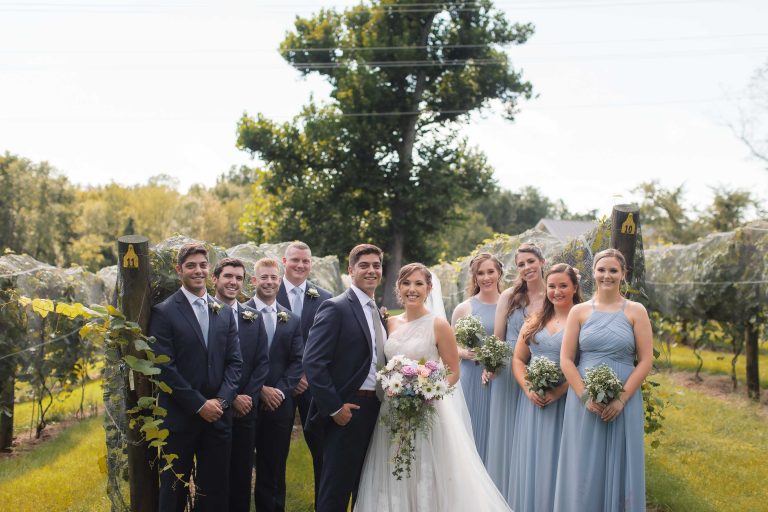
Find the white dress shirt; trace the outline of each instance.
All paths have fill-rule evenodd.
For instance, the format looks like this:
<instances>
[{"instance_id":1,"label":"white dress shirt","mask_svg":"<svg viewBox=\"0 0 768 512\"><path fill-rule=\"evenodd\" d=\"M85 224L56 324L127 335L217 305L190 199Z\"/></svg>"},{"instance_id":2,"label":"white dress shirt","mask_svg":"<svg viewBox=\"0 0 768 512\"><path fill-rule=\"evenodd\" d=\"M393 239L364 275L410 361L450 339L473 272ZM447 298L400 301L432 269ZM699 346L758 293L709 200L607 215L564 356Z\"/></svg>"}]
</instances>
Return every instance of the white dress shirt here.
<instances>
[{"instance_id":1,"label":"white dress shirt","mask_svg":"<svg viewBox=\"0 0 768 512\"><path fill-rule=\"evenodd\" d=\"M260 300L254 293L253 300L257 310L263 315L270 315L273 321L273 325L275 325L275 331L277 328L277 300L273 301L272 304L267 304ZM282 397L285 400L285 396L281 390L275 388ZM269 307L273 310L269 312L263 310L268 307Z\"/></svg>"},{"instance_id":2,"label":"white dress shirt","mask_svg":"<svg viewBox=\"0 0 768 512\"><path fill-rule=\"evenodd\" d=\"M369 301L374 300L357 287L352 284L351 288L360 302L367 322L371 339L372 358L369 372L363 384L359 389L372 391L376 389L377 358L375 340L374 321L381 323L379 315L373 313L372 309L368 306ZM383 337L382 343L386 342L387 336L383 324L381 329Z\"/></svg>"}]
</instances>

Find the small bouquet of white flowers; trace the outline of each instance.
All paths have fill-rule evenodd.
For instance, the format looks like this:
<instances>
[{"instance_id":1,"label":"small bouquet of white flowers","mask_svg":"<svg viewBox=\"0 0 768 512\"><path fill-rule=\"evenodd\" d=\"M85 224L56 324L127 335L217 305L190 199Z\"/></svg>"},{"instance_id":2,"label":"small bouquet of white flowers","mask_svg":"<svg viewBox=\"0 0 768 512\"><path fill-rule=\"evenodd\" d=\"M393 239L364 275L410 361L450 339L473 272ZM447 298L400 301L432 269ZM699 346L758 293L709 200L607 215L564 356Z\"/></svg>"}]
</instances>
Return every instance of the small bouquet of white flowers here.
<instances>
[{"instance_id":1,"label":"small bouquet of white flowers","mask_svg":"<svg viewBox=\"0 0 768 512\"><path fill-rule=\"evenodd\" d=\"M486 335L486 331L478 317L470 315L457 320L455 326L456 339L458 344L468 349L472 350L480 346L483 340Z\"/></svg>"},{"instance_id":2,"label":"small bouquet of white flowers","mask_svg":"<svg viewBox=\"0 0 768 512\"><path fill-rule=\"evenodd\" d=\"M586 369L584 383L585 387L585 391L581 398L585 402L591 398L593 402L607 404L620 395L624 390L622 382L614 371L607 364L603 363L594 367Z\"/></svg>"},{"instance_id":3,"label":"small bouquet of white flowers","mask_svg":"<svg viewBox=\"0 0 768 512\"><path fill-rule=\"evenodd\" d=\"M476 361L482 364L488 372L496 372L500 369L505 366L506 359L510 357L512 352L511 347L506 341L500 339L494 335L486 336L481 347L476 352Z\"/></svg>"},{"instance_id":4,"label":"small bouquet of white flowers","mask_svg":"<svg viewBox=\"0 0 768 512\"><path fill-rule=\"evenodd\" d=\"M390 429L390 436L395 447L395 453L392 460L394 467L392 473L399 481L403 475L410 476L411 463L414 455L416 434L419 432L428 433L431 427L431 420L434 413L434 401L444 397L455 389L446 382L449 371L440 361L411 360L399 354L389 360L386 366L376 374L387 397L388 407L380 421Z\"/></svg>"},{"instance_id":5,"label":"small bouquet of white flowers","mask_svg":"<svg viewBox=\"0 0 768 512\"><path fill-rule=\"evenodd\" d=\"M529 390L536 393L543 398L547 391L555 387L561 383L563 379L563 375L557 364L547 357L541 356L535 356L530 360L527 370L526 378Z\"/></svg>"}]
</instances>

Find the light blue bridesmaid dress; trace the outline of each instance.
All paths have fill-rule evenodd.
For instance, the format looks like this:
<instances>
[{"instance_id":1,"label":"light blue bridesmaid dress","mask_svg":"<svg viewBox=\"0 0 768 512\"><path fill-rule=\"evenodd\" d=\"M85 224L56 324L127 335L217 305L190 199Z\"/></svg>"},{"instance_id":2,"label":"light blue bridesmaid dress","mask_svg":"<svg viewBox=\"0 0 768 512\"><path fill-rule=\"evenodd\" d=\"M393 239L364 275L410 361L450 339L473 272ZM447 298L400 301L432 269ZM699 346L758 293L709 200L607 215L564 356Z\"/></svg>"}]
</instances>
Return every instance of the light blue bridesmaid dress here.
<instances>
[{"instance_id":1,"label":"light blue bridesmaid dress","mask_svg":"<svg viewBox=\"0 0 768 512\"><path fill-rule=\"evenodd\" d=\"M511 357L505 361L505 367L500 370L493 382L490 404L488 443L486 455L486 468L503 496L510 502L510 495L509 478L513 456L512 446L515 432L515 423L518 405L521 399L525 399L520 388L511 372ZM520 331L526 318L526 311L521 308L516 310L508 317L505 338L510 345L513 352Z\"/></svg>"},{"instance_id":2,"label":"light blue bridesmaid dress","mask_svg":"<svg viewBox=\"0 0 768 512\"><path fill-rule=\"evenodd\" d=\"M460 363L460 380L470 417L476 446L478 452L485 465L486 459L489 419L489 411L492 383L484 386L481 381L483 366L471 360L462 359ZM471 315L479 317L487 335L493 334L494 321L496 308L496 304L484 304L473 296L470 300L471 310Z\"/></svg>"},{"instance_id":3,"label":"light blue bridesmaid dress","mask_svg":"<svg viewBox=\"0 0 768 512\"><path fill-rule=\"evenodd\" d=\"M510 507L516 512L551 512L553 508L557 469L566 399L564 395L559 399L543 408L538 407L523 394L517 409L513 447L512 468L509 477L509 484L511 491ZM531 357L544 356L560 366L560 352L563 336L563 329L552 335L544 328L535 335L535 343L530 344Z\"/></svg>"},{"instance_id":4,"label":"light blue bridesmaid dress","mask_svg":"<svg viewBox=\"0 0 768 512\"><path fill-rule=\"evenodd\" d=\"M598 415L586 410L572 388L568 390L558 466L554 510L563 512L576 510L613 512L618 511L645 512L646 506L644 464L644 409L639 388L628 400L624 409L613 422L603 422ZM636 350L633 329L624 312L625 302L621 310L614 312L595 311L593 300L591 316L582 324L579 336L579 363L577 367L583 379L586 369L604 363L614 370L623 383L633 371Z\"/></svg>"}]
</instances>

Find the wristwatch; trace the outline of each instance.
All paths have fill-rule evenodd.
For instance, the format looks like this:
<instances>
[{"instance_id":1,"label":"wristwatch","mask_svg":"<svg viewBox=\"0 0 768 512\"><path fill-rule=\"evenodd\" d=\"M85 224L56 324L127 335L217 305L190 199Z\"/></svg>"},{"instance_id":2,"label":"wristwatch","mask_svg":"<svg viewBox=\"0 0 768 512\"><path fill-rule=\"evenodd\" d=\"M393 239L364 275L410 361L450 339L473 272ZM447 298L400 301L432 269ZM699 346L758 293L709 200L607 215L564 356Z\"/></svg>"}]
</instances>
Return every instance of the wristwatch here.
<instances>
[{"instance_id":1,"label":"wristwatch","mask_svg":"<svg viewBox=\"0 0 768 512\"><path fill-rule=\"evenodd\" d=\"M230 403L225 399L219 399L220 403L221 406L223 410L227 410L230 406Z\"/></svg>"}]
</instances>

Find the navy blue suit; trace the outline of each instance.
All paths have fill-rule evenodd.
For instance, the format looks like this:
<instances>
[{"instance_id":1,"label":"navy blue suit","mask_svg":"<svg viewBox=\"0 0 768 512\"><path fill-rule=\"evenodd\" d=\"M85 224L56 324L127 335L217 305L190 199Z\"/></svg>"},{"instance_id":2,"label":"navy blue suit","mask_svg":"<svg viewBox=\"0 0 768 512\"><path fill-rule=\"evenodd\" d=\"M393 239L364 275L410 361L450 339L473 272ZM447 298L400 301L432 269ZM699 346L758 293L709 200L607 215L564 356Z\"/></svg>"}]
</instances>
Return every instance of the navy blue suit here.
<instances>
[{"instance_id":1,"label":"navy blue suit","mask_svg":"<svg viewBox=\"0 0 768 512\"><path fill-rule=\"evenodd\" d=\"M233 416L232 441L232 450L230 462L229 512L248 512L250 508L254 457L256 421L259 410L259 403L260 392L269 372L268 343L262 316L256 310L244 305L238 304L238 329L243 365L237 392L238 395L248 395L252 398L253 407L247 415L241 417Z\"/></svg>"},{"instance_id":2,"label":"navy blue suit","mask_svg":"<svg viewBox=\"0 0 768 512\"><path fill-rule=\"evenodd\" d=\"M286 463L290 446L290 439L293 426L294 409L292 392L302 376L302 359L303 339L301 335L300 319L286 308L275 302L278 313L286 313L287 321L276 320L275 331L269 351L269 371L264 385L279 389L285 398L277 409L272 411L262 408L256 420L256 481L254 491L254 498L257 512L283 511L285 506L285 485ZM255 303L252 298L246 305L255 308ZM256 406L262 407L259 401Z\"/></svg>"},{"instance_id":3,"label":"navy blue suit","mask_svg":"<svg viewBox=\"0 0 768 512\"><path fill-rule=\"evenodd\" d=\"M380 404L376 397L361 396L357 393L369 374L373 355L371 334L360 302L351 288L340 295L323 302L317 312L305 346L303 365L312 396L307 422L305 426L306 430L323 429L323 461L317 500L317 512L345 512L351 495L354 502L366 452L378 415ZM340 427L329 416L340 409L344 403L355 403L361 408L352 412L352 418L347 425Z\"/></svg>"},{"instance_id":4,"label":"navy blue suit","mask_svg":"<svg viewBox=\"0 0 768 512\"><path fill-rule=\"evenodd\" d=\"M160 511L183 512L187 499L187 489L177 481L173 473L180 473L186 481L190 478L194 456L196 460L196 486L198 493L194 510L223 510L227 508L227 486L232 419L231 410L226 410L218 420L210 424L196 413L208 399L221 398L231 403L236 393L242 365L237 331L231 309L225 305L216 313L209 307L208 347L206 347L200 325L186 296L180 290L152 309L149 332L157 340L154 346L157 355L167 355L171 360L161 365L160 379L172 389L172 394L159 391L159 405L168 411L163 424L170 431L164 450L179 456L173 464L173 471L161 472Z\"/></svg>"},{"instance_id":5,"label":"navy blue suit","mask_svg":"<svg viewBox=\"0 0 768 512\"><path fill-rule=\"evenodd\" d=\"M314 322L315 315L321 303L332 297L332 293L307 280L302 304L301 325L302 336L305 341L308 337L309 331ZM304 437L312 457L315 491L315 498L318 493L318 488L322 466L322 432L318 429L308 431L304 431ZM308 390L303 393L299 394L293 398L298 409L302 425L306 423L311 398L311 394ZM277 301L287 308L292 310L291 302L286 290L283 277L277 296ZM314 297L309 294L310 289L316 290L319 296Z\"/></svg>"}]
</instances>

